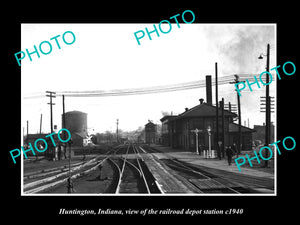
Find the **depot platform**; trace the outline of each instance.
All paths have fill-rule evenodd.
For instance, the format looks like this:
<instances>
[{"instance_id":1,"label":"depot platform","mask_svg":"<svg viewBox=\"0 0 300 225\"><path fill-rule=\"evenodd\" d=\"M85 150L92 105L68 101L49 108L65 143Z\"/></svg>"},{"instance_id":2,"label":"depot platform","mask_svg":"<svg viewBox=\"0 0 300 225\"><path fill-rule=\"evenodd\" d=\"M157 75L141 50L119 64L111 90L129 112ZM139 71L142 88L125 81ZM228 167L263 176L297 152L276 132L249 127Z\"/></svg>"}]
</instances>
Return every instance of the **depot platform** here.
<instances>
[{"instance_id":1,"label":"depot platform","mask_svg":"<svg viewBox=\"0 0 300 225\"><path fill-rule=\"evenodd\" d=\"M232 162L229 167L227 159L220 160L215 158L206 158L202 155L199 155L194 152L186 151L179 149L175 149L168 147L153 144L151 147L163 153L152 153L159 159L164 159L168 157L174 158L181 161L192 164L200 166L229 172L234 173L245 175L265 178L274 179L274 169L272 164L269 168L263 168L257 165L256 163L254 167L245 164L241 166L241 172L237 167L234 160L236 156L232 158ZM243 154L239 155L243 157ZM261 162L262 166L264 162Z\"/></svg>"}]
</instances>

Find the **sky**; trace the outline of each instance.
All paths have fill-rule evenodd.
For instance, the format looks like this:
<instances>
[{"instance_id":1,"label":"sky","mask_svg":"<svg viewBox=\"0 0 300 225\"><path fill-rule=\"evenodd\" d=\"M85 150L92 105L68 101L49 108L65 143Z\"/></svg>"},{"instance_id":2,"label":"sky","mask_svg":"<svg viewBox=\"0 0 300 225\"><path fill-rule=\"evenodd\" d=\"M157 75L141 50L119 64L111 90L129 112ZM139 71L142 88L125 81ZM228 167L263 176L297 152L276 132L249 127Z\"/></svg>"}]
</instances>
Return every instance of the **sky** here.
<instances>
[{"instance_id":1,"label":"sky","mask_svg":"<svg viewBox=\"0 0 300 225\"><path fill-rule=\"evenodd\" d=\"M182 22L179 29L176 24L172 23L172 30L166 34L160 33L159 38L155 33L151 33L152 41L146 36L140 40L140 46L135 39L134 32L153 28L153 24L49 24L21 24L21 51L34 51L34 44L37 48L42 41L49 41L52 45L52 52L47 55L40 54L40 58L35 54L31 55L32 61L26 56L21 62L22 107L21 128L26 130L26 121L29 120L29 133L38 133L40 128L40 118L42 113L42 132L50 133L50 116L49 97L45 97L47 91L53 91L59 94L53 100L53 124L61 129L62 98L59 93L73 91L106 91L120 89L137 88L176 84L195 81L204 80L206 75L215 76L215 63L218 62L218 75L220 80L223 76L242 74L258 75L265 70L266 57L259 61L258 57L261 53L266 54L267 43L270 43L270 68L276 67L276 24L186 24ZM155 123L159 123L165 112L175 115L183 112L186 107L191 108L199 104L200 97L206 101L206 91L204 87L190 90L139 95L100 97L65 97L65 112L76 110L88 113L88 125L89 133L93 133L109 131L116 132L116 120L119 119L119 129L126 131L134 130L151 120ZM265 119L265 114L260 112L260 96L265 96L265 87L259 88L253 86L254 91L243 91L241 98L242 124L249 119L251 128L255 124L262 125ZM226 103L237 104L237 99L234 84L219 85L219 101L223 97ZM67 31L71 31L75 34L76 40L72 45L66 45L62 39L62 35ZM270 85L270 95L276 97L276 78ZM49 39L59 35L60 50L54 41ZM69 43L73 38L66 34L66 39ZM276 114L272 113L271 121L275 122ZM213 103L215 103L215 89L213 85ZM43 44L43 50L47 51L47 44Z\"/></svg>"}]
</instances>

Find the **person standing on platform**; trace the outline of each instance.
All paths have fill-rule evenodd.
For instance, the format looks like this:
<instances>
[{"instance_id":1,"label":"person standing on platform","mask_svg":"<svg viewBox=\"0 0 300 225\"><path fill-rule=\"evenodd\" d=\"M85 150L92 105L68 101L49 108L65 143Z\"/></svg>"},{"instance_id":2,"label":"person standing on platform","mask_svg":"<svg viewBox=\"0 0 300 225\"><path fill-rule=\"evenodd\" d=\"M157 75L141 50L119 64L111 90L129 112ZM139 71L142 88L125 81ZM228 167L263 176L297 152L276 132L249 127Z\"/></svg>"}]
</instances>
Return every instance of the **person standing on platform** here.
<instances>
[{"instance_id":1,"label":"person standing on platform","mask_svg":"<svg viewBox=\"0 0 300 225\"><path fill-rule=\"evenodd\" d=\"M62 154L61 148L61 144L58 144L58 160L61 160L61 152Z\"/></svg>"},{"instance_id":2,"label":"person standing on platform","mask_svg":"<svg viewBox=\"0 0 300 225\"><path fill-rule=\"evenodd\" d=\"M64 142L62 148L63 146L63 150L64 158L67 159L67 155L66 154L67 150L67 146Z\"/></svg>"},{"instance_id":3,"label":"person standing on platform","mask_svg":"<svg viewBox=\"0 0 300 225\"><path fill-rule=\"evenodd\" d=\"M232 151L231 146L227 146L226 151L227 158L228 160L228 164L230 167L231 163L233 154L233 149Z\"/></svg>"},{"instance_id":4,"label":"person standing on platform","mask_svg":"<svg viewBox=\"0 0 300 225\"><path fill-rule=\"evenodd\" d=\"M202 151L202 145L200 144L199 143L198 148L199 155L201 155Z\"/></svg>"}]
</instances>

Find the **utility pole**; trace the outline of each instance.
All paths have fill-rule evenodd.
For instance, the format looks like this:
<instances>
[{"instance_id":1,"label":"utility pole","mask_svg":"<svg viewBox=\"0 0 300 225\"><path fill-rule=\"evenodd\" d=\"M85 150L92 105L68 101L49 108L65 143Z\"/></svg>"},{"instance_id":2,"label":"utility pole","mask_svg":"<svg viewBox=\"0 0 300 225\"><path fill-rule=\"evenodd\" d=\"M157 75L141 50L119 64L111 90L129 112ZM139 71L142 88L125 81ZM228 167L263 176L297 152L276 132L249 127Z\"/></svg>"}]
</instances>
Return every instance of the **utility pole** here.
<instances>
[{"instance_id":1,"label":"utility pole","mask_svg":"<svg viewBox=\"0 0 300 225\"><path fill-rule=\"evenodd\" d=\"M265 142L265 146L268 146L270 142L270 127L271 123L270 118L270 102L269 89L269 85L266 85L266 119ZM269 58L270 50L270 46L268 43L267 48L267 60L266 71L269 72ZM266 83L269 83L269 76L266 72ZM266 155L266 158L270 157L269 156L269 151L265 151ZM265 167L268 167L268 160L265 160Z\"/></svg>"},{"instance_id":2,"label":"utility pole","mask_svg":"<svg viewBox=\"0 0 300 225\"><path fill-rule=\"evenodd\" d=\"M62 122L62 128L66 128L65 110L65 97L66 96L62 95L62 105L63 109ZM63 147L62 145L63 149L65 158L66 159L67 143L63 143ZM63 133L64 140L66 140L66 132ZM70 157L69 159L69 169L70 167ZM69 156L71 156L71 154L69 151Z\"/></svg>"},{"instance_id":3,"label":"utility pole","mask_svg":"<svg viewBox=\"0 0 300 225\"><path fill-rule=\"evenodd\" d=\"M219 112L218 103L218 74L217 61L215 64L215 83L216 99L216 139L217 153L220 160L221 160L221 156L220 152L219 143L218 144L219 140L219 115L218 110Z\"/></svg>"},{"instance_id":4,"label":"utility pole","mask_svg":"<svg viewBox=\"0 0 300 225\"><path fill-rule=\"evenodd\" d=\"M221 102L220 100L220 104L222 116L222 137L221 135L222 145L221 150L222 154L222 158L224 158L225 152L225 126L224 121L225 123L224 112L224 99L223 97Z\"/></svg>"},{"instance_id":5,"label":"utility pole","mask_svg":"<svg viewBox=\"0 0 300 225\"><path fill-rule=\"evenodd\" d=\"M65 119L65 97L63 94L62 97L63 110L62 125L63 128L66 128ZM67 134L64 132L64 141L66 139L65 135Z\"/></svg>"},{"instance_id":6,"label":"utility pole","mask_svg":"<svg viewBox=\"0 0 300 225\"><path fill-rule=\"evenodd\" d=\"M116 130L117 138L117 143L119 143L118 136L118 129L119 119L117 119L116 126L117 126Z\"/></svg>"},{"instance_id":7,"label":"utility pole","mask_svg":"<svg viewBox=\"0 0 300 225\"><path fill-rule=\"evenodd\" d=\"M26 139L27 147L29 144L28 139L28 135L29 125L29 121L27 119L27 134Z\"/></svg>"},{"instance_id":8,"label":"utility pole","mask_svg":"<svg viewBox=\"0 0 300 225\"><path fill-rule=\"evenodd\" d=\"M46 104L50 104L50 124L51 128L50 130L50 134L53 133L53 120L52 105L55 105L55 103L52 103L52 98L53 98L57 97L52 95L57 93L54 92L48 91L45 92L50 94L45 96L50 97L50 103L48 103ZM51 154L54 154L53 147L55 146L52 146L52 143L49 147L49 154L53 159L53 155Z\"/></svg>"},{"instance_id":9,"label":"utility pole","mask_svg":"<svg viewBox=\"0 0 300 225\"><path fill-rule=\"evenodd\" d=\"M70 142L64 144L64 154L66 158L67 145L69 145L69 151L68 158L69 156L68 163L68 171L67 188L67 193L72 193L73 191L73 184L71 178L71 148L72 140L68 141ZM62 105L63 109L62 122L62 128L66 128L65 119L65 97L66 96L62 95ZM66 138L66 132L64 132L63 137L64 135L64 141Z\"/></svg>"},{"instance_id":10,"label":"utility pole","mask_svg":"<svg viewBox=\"0 0 300 225\"><path fill-rule=\"evenodd\" d=\"M23 126L23 144L25 147L24 143L25 145L25 128Z\"/></svg>"},{"instance_id":11,"label":"utility pole","mask_svg":"<svg viewBox=\"0 0 300 225\"><path fill-rule=\"evenodd\" d=\"M42 132L42 115L41 113L40 122L40 135Z\"/></svg>"},{"instance_id":12,"label":"utility pole","mask_svg":"<svg viewBox=\"0 0 300 225\"><path fill-rule=\"evenodd\" d=\"M239 132L238 136L237 153L237 158L240 153L241 151L242 140L241 125L241 110L240 101L240 97L237 91L238 110L238 134ZM234 82L230 82L230 84L237 83L241 82L239 80L239 76L234 74L235 78ZM244 82L246 81L241 81Z\"/></svg>"},{"instance_id":13,"label":"utility pole","mask_svg":"<svg viewBox=\"0 0 300 225\"><path fill-rule=\"evenodd\" d=\"M266 85L266 107L265 121L266 119L265 134L265 146L268 146L270 142L270 135L271 117L271 102L269 94L269 85ZM266 74L266 82L269 83L269 73L270 49L270 44L267 44L267 55L263 55L267 57L266 68L266 72L269 72L267 73ZM267 150L265 153L266 158L268 158L269 153ZM268 167L268 160L265 160L265 167ZM263 59L262 54L257 58L259 59Z\"/></svg>"},{"instance_id":14,"label":"utility pole","mask_svg":"<svg viewBox=\"0 0 300 225\"><path fill-rule=\"evenodd\" d=\"M52 98L53 98L57 97L52 94L56 94L56 92L47 91L45 92L50 94L51 95L47 95L45 96L50 97L50 103L46 103L49 104L50 104L50 121L51 128L50 130L52 134L53 132L53 116L52 109L52 105L55 105L55 103L52 103Z\"/></svg>"},{"instance_id":15,"label":"utility pole","mask_svg":"<svg viewBox=\"0 0 300 225\"><path fill-rule=\"evenodd\" d=\"M237 114L237 104L231 104L231 102L228 102L228 104L224 103L224 110L227 110L234 113L236 112Z\"/></svg>"},{"instance_id":16,"label":"utility pole","mask_svg":"<svg viewBox=\"0 0 300 225\"><path fill-rule=\"evenodd\" d=\"M237 91L238 109L238 125L239 123L238 130L239 135L238 142L238 146L237 150L238 152L238 156L241 152L242 139L241 126L241 112L240 97ZM236 83L240 82L238 80L238 76L236 82Z\"/></svg>"}]
</instances>

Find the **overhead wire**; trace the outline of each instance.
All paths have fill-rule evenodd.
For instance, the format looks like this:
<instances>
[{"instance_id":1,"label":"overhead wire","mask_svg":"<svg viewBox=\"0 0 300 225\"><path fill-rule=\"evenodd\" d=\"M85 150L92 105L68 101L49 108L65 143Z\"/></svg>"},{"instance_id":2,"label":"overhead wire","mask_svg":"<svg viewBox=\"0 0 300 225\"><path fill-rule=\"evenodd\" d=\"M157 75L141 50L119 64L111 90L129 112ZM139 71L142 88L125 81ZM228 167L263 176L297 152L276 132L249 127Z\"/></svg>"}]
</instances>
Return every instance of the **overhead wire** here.
<instances>
[{"instance_id":1,"label":"overhead wire","mask_svg":"<svg viewBox=\"0 0 300 225\"><path fill-rule=\"evenodd\" d=\"M188 90L206 87L206 80L197 80L199 81L194 81L176 84L163 85L157 86L146 87L136 88L121 89L105 90L95 90L73 91L56 91L56 96L60 96L64 95L70 97L99 97L122 96L133 95L148 94L179 91ZM218 81L218 85L232 84L234 75L228 75L219 77ZM240 82L243 82L248 79L249 82L251 82L255 75L253 74L238 74L239 78L241 78ZM45 96L42 92L41 94L36 94L32 96L25 96L24 99L31 99L44 97ZM215 79L212 79L212 86L216 85ZM265 78L263 76L262 81L265 81Z\"/></svg>"}]
</instances>

